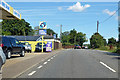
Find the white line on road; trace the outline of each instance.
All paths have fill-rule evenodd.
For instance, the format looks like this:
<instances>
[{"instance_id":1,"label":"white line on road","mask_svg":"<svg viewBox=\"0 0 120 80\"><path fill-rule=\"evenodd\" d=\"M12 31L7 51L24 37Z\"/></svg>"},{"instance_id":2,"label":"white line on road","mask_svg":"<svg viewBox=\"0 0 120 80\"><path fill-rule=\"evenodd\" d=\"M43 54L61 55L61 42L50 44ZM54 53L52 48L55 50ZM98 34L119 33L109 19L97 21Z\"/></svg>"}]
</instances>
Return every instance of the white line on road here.
<instances>
[{"instance_id":1,"label":"white line on road","mask_svg":"<svg viewBox=\"0 0 120 80\"><path fill-rule=\"evenodd\" d=\"M32 71L32 72L28 74L28 76L32 76L35 72L36 74L36 71Z\"/></svg>"},{"instance_id":2,"label":"white line on road","mask_svg":"<svg viewBox=\"0 0 120 80\"><path fill-rule=\"evenodd\" d=\"M45 64L47 64L47 62L42 63Z\"/></svg>"},{"instance_id":3,"label":"white line on road","mask_svg":"<svg viewBox=\"0 0 120 80\"><path fill-rule=\"evenodd\" d=\"M39 69L43 67L43 66L42 65L37 68Z\"/></svg>"},{"instance_id":4,"label":"white line on road","mask_svg":"<svg viewBox=\"0 0 120 80\"><path fill-rule=\"evenodd\" d=\"M102 62L99 62L106 67L113 72L117 72L115 70L109 67L109 66Z\"/></svg>"},{"instance_id":5,"label":"white line on road","mask_svg":"<svg viewBox=\"0 0 120 80\"><path fill-rule=\"evenodd\" d=\"M57 56L52 56L55 57Z\"/></svg>"},{"instance_id":6,"label":"white line on road","mask_svg":"<svg viewBox=\"0 0 120 80\"><path fill-rule=\"evenodd\" d=\"M53 58L54 57L50 58L53 59Z\"/></svg>"},{"instance_id":7,"label":"white line on road","mask_svg":"<svg viewBox=\"0 0 120 80\"><path fill-rule=\"evenodd\" d=\"M52 60L50 59L49 59L48 62Z\"/></svg>"}]
</instances>

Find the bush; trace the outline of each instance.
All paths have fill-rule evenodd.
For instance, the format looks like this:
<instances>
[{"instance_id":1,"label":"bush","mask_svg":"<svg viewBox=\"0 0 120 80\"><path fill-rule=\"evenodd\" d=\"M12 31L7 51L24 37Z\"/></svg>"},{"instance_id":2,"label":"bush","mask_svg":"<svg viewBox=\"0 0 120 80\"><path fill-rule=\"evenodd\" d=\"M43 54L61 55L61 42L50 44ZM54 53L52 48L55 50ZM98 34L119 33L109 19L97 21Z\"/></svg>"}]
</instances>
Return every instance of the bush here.
<instances>
[{"instance_id":1,"label":"bush","mask_svg":"<svg viewBox=\"0 0 120 80\"><path fill-rule=\"evenodd\" d=\"M101 50L109 50L110 49L109 46L104 46L99 48Z\"/></svg>"},{"instance_id":2,"label":"bush","mask_svg":"<svg viewBox=\"0 0 120 80\"><path fill-rule=\"evenodd\" d=\"M120 55L120 48L119 46L116 52L117 53L119 53Z\"/></svg>"}]
</instances>

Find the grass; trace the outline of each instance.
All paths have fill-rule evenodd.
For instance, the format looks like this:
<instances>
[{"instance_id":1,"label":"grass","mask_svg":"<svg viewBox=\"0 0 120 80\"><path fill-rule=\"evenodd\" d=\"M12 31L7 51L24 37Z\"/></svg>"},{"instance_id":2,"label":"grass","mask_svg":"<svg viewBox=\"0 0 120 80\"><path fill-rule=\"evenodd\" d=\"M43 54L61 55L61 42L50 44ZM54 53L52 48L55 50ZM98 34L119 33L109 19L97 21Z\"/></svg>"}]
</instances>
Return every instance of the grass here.
<instances>
[{"instance_id":1,"label":"grass","mask_svg":"<svg viewBox=\"0 0 120 80\"><path fill-rule=\"evenodd\" d=\"M108 52L115 53L117 52L117 47L115 47L112 49L109 48L109 46L105 46L103 47L95 49L97 50L108 51Z\"/></svg>"}]
</instances>

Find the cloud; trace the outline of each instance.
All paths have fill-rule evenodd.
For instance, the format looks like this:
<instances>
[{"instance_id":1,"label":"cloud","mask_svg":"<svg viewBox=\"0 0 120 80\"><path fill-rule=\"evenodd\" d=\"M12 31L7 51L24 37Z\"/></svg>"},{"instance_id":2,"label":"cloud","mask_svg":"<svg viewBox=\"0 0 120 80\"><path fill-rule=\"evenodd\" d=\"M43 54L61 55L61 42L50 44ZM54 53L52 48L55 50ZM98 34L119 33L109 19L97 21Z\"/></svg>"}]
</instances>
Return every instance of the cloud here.
<instances>
[{"instance_id":1,"label":"cloud","mask_svg":"<svg viewBox=\"0 0 120 80\"><path fill-rule=\"evenodd\" d=\"M80 2L78 2L74 5L72 6L68 6L70 7L66 10L72 10L74 12L81 12L90 7L91 6L87 4L83 6L82 6Z\"/></svg>"},{"instance_id":2,"label":"cloud","mask_svg":"<svg viewBox=\"0 0 120 80\"><path fill-rule=\"evenodd\" d=\"M106 10L103 10L103 12L111 16L112 15L117 11L109 11L108 9L104 9Z\"/></svg>"},{"instance_id":3,"label":"cloud","mask_svg":"<svg viewBox=\"0 0 120 80\"><path fill-rule=\"evenodd\" d=\"M59 9L61 12L62 8L63 7L58 7L58 11Z\"/></svg>"}]
</instances>

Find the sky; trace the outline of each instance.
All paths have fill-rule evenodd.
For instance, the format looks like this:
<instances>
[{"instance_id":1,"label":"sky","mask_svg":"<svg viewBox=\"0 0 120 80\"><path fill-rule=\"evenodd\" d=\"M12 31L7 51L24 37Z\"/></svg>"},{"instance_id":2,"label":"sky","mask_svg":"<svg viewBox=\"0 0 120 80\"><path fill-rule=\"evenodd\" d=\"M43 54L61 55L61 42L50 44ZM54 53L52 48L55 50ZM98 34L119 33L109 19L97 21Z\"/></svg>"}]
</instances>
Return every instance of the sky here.
<instances>
[{"instance_id":1,"label":"sky","mask_svg":"<svg viewBox=\"0 0 120 80\"><path fill-rule=\"evenodd\" d=\"M9 4L17 10L22 14L22 18L24 19L31 24L32 28L39 26L40 21L46 21L47 23L47 28L50 28L54 30L59 36L60 34L60 27L61 23L63 25L62 32L69 31L76 28L77 32L81 32L85 33L88 41L92 34L93 35L97 30L97 20L101 23L99 26L99 33L106 39L113 37L117 39L118 39L118 22L117 17L118 19L118 13L117 13L111 18L107 21L103 23L102 22L109 17L115 13L115 12L118 8L118 3L116 2L79 2L76 0L76 2L8 2L8 4ZM89 42L90 41L86 42L89 43Z\"/></svg>"}]
</instances>

